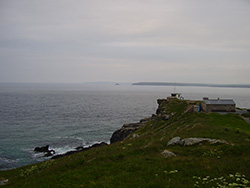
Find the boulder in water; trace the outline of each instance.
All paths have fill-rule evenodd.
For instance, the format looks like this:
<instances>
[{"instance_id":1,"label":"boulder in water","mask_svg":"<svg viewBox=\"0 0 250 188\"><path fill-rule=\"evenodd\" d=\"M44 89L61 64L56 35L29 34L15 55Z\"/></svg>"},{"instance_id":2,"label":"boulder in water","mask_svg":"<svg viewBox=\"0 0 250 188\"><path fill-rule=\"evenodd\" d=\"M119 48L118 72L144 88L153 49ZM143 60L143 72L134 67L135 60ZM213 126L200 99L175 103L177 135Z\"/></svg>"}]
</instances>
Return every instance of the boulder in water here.
<instances>
[{"instance_id":1,"label":"boulder in water","mask_svg":"<svg viewBox=\"0 0 250 188\"><path fill-rule=\"evenodd\" d=\"M38 152L47 153L43 156L45 157L49 157L54 155L55 154L55 150L49 150L49 145L45 145L47 146L39 147L37 147L33 150L36 152Z\"/></svg>"},{"instance_id":2,"label":"boulder in water","mask_svg":"<svg viewBox=\"0 0 250 188\"><path fill-rule=\"evenodd\" d=\"M49 145L45 145L47 146L39 147L37 147L33 150L36 152L48 152L49 150Z\"/></svg>"}]
</instances>

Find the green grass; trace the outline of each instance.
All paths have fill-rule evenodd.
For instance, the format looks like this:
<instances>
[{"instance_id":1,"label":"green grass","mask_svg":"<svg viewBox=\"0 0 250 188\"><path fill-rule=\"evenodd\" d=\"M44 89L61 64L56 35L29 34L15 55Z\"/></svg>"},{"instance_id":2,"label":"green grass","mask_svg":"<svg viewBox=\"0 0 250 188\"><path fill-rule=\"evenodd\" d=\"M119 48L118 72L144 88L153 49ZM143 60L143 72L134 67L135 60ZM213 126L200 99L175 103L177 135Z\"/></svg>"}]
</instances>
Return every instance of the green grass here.
<instances>
[{"instance_id":1,"label":"green grass","mask_svg":"<svg viewBox=\"0 0 250 188\"><path fill-rule=\"evenodd\" d=\"M121 142L79 153L55 160L52 160L12 170L0 172L0 178L6 178L10 181L3 187L92 187L110 188L143 187L193 187L197 186L204 187L211 187L218 184L229 185L241 184L249 187L250 173L250 124L246 123L240 116L231 114L227 115L222 115L215 113L196 113L192 112L183 114L188 105L185 101L179 101L177 100L160 107L165 109L166 113L172 113L176 114L170 120L164 121L159 121L153 120L148 122L146 126L137 131L139 138L129 138ZM167 142L176 135L182 138L193 137L206 137L224 140L231 144L219 144L213 145L207 144L187 147L177 146L167 147ZM165 148L175 153L177 157L165 158L160 154Z\"/></svg>"},{"instance_id":2,"label":"green grass","mask_svg":"<svg viewBox=\"0 0 250 188\"><path fill-rule=\"evenodd\" d=\"M250 118L250 113L245 113L241 115L244 117L249 118Z\"/></svg>"}]
</instances>

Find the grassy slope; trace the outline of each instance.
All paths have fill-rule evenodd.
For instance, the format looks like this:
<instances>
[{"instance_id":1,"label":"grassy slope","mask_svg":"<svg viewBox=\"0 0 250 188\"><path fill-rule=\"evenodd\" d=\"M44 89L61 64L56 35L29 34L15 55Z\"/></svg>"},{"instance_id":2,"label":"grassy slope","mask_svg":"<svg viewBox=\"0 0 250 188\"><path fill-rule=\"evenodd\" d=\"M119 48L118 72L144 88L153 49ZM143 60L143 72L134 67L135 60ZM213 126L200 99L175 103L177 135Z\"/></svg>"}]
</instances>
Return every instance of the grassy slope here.
<instances>
[{"instance_id":1,"label":"grassy slope","mask_svg":"<svg viewBox=\"0 0 250 188\"><path fill-rule=\"evenodd\" d=\"M20 168L13 170L0 172L0 176L9 179L9 183L3 187L112 187L192 187L196 186L205 187L210 187L214 186L218 183L227 185L240 184L250 186L246 179L250 180L250 125L236 115L221 115L214 113L188 113L182 114L185 110L187 106L186 101L175 101L165 106L168 113L174 112L176 115L168 121L149 121L146 126L136 132L141 136L138 138L130 138L121 142L69 156L60 159L48 161L34 165ZM176 136L180 136L181 138L194 137L206 137L224 140L230 143L229 145L223 144L212 145L208 144L187 147L175 146L167 147L168 140ZM178 156L165 159L160 153L166 149L172 151Z\"/></svg>"}]
</instances>

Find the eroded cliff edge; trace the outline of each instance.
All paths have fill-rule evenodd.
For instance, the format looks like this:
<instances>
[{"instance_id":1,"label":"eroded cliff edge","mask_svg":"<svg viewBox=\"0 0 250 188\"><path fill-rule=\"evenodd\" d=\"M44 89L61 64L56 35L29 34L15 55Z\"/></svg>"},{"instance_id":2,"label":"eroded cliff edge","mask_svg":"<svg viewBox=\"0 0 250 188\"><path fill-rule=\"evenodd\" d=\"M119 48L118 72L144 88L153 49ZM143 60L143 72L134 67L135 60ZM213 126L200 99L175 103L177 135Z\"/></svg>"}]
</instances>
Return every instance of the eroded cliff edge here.
<instances>
[{"instance_id":1,"label":"eroded cliff edge","mask_svg":"<svg viewBox=\"0 0 250 188\"><path fill-rule=\"evenodd\" d=\"M154 120L168 120L174 116L176 114L173 112L171 112L167 110L167 104L170 102L169 99L157 99L158 107L156 111L156 114L154 114L150 117L142 119L137 123L124 124L121 128L115 131L112 135L110 141L111 144L116 142L121 141L125 139L132 133L133 133L139 129L147 124L147 122Z\"/></svg>"}]
</instances>

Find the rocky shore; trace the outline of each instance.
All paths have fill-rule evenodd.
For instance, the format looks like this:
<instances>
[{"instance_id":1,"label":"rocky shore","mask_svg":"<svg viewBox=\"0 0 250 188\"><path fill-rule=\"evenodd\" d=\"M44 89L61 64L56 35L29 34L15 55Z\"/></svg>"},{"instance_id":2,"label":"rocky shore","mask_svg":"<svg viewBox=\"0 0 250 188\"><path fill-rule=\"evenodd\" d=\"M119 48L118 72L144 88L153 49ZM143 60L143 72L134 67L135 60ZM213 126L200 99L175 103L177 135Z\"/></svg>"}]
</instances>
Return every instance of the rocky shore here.
<instances>
[{"instance_id":1,"label":"rocky shore","mask_svg":"<svg viewBox=\"0 0 250 188\"><path fill-rule=\"evenodd\" d=\"M170 112L168 112L167 108L167 104L170 102L169 99L157 99L158 107L155 114L152 114L152 116L147 118L141 119L139 122L135 123L125 124L119 129L115 131L112 135L110 139L110 144L124 140L130 135L136 131L140 128L144 126L150 121L166 121L170 119L176 115L176 113ZM94 148L103 146L108 145L108 144L104 142L101 142L88 147L79 146L72 151L67 152L64 154L54 155L57 153L53 150L49 150L49 145L42 147L37 147L33 150L36 152L41 152L45 153L44 157L52 157L52 159L56 159L65 156L80 152L81 152ZM204 142L213 143L226 144L227 142L219 140L216 140L208 138L187 138L182 140L178 137L172 139L168 145L177 145L188 146L198 144L200 144ZM189 112L191 108L188 105L187 108L184 112L185 113ZM133 137L139 137L139 135L135 134L133 134Z\"/></svg>"},{"instance_id":2,"label":"rocky shore","mask_svg":"<svg viewBox=\"0 0 250 188\"><path fill-rule=\"evenodd\" d=\"M72 185L76 187L117 187L121 186L130 187L205 187L243 187L250 187L250 172L249 168L250 162L249 158L250 154L249 147L250 129L249 124L242 119L241 115L235 114L226 114L198 112L191 108L200 101L179 100L171 98L156 101L159 105L155 113L148 118L143 119L138 122L124 125L111 136L111 143L108 147L106 143L101 142L88 147L80 146L62 155L54 154L49 146L37 147L34 152L42 152L39 156L52 153L54 155L47 159L64 157L57 160L49 160L9 171L0 171L0 185L11 187L68 187ZM76 153L76 155L70 155Z\"/></svg>"},{"instance_id":3,"label":"rocky shore","mask_svg":"<svg viewBox=\"0 0 250 188\"><path fill-rule=\"evenodd\" d=\"M155 120L167 120L171 118L176 114L174 113L169 113L166 108L166 105L169 101L166 99L157 99L158 107L156 111L156 114L154 114L150 117L142 119L137 123L126 124L112 134L110 141L111 144L116 142L121 141L127 138L130 134L135 132L136 131L141 127L145 126L146 125L148 121Z\"/></svg>"},{"instance_id":4,"label":"rocky shore","mask_svg":"<svg viewBox=\"0 0 250 188\"><path fill-rule=\"evenodd\" d=\"M51 159L56 159L66 156L76 153L88 150L94 148L96 148L102 146L108 145L108 144L104 142L99 142L101 143L97 143L92 145L88 147L78 146L80 147L75 148L75 150L69 151L63 154L54 155L57 153L53 150L49 150L49 145L44 146L40 147L36 147L34 150L34 152L37 152L44 153L44 157L51 157Z\"/></svg>"},{"instance_id":5,"label":"rocky shore","mask_svg":"<svg viewBox=\"0 0 250 188\"><path fill-rule=\"evenodd\" d=\"M115 131L112 135L110 139L110 144L112 144L116 142L121 141L125 139L131 134L138 130L141 127L145 126L148 121L153 120L167 120L169 119L175 115L174 113L169 113L167 112L165 107L169 100L165 99L157 99L158 107L156 111L156 114L154 114L150 117L142 119L139 122L135 123L125 124L119 129ZM102 146L109 145L108 144L104 142L100 142L88 147L86 147L80 146L75 148L75 150L69 151L63 154L56 155L56 151L52 150L49 149L49 145L34 148L34 152L37 152L44 153L44 157L51 157L51 159L55 159L59 158L76 153L85 151L94 148ZM135 137L138 135L134 135Z\"/></svg>"}]
</instances>

